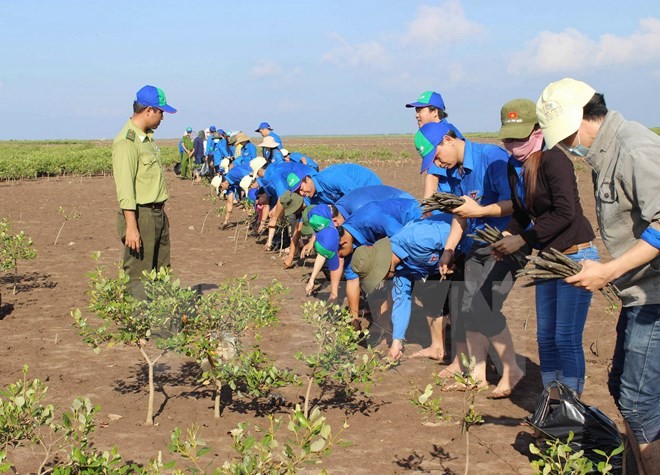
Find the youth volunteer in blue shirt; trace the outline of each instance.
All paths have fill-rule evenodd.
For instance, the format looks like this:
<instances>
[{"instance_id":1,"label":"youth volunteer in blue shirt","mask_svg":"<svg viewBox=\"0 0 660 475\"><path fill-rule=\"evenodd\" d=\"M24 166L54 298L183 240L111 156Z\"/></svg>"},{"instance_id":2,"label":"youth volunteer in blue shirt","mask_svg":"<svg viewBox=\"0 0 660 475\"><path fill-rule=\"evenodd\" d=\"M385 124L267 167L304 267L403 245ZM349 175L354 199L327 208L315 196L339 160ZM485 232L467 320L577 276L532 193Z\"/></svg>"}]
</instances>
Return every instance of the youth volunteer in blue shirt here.
<instances>
[{"instance_id":1,"label":"youth volunteer in blue shirt","mask_svg":"<svg viewBox=\"0 0 660 475\"><path fill-rule=\"evenodd\" d=\"M249 164L237 165L234 164L224 176L224 181L220 184L221 188L227 192L226 196L227 200L225 216L222 226L223 228L227 225L232 212L233 211L234 199L240 195L240 189L239 184L243 178L251 174L252 170Z\"/></svg>"},{"instance_id":2,"label":"youth volunteer in blue shirt","mask_svg":"<svg viewBox=\"0 0 660 475\"><path fill-rule=\"evenodd\" d=\"M236 140L237 144L241 145L240 156L235 159L235 164L249 164L250 161L257 157L257 150L255 145L250 142L250 138L244 132L238 132Z\"/></svg>"},{"instance_id":3,"label":"youth volunteer in blue shirt","mask_svg":"<svg viewBox=\"0 0 660 475\"><path fill-rule=\"evenodd\" d=\"M376 185L383 185L381 180L372 170L360 165L348 163L332 165L317 174L303 176L299 174L294 175L288 180L290 191L296 192L304 197L308 198L311 204L317 204L324 203L329 204L334 203L348 193L358 188Z\"/></svg>"},{"instance_id":4,"label":"youth volunteer in blue shirt","mask_svg":"<svg viewBox=\"0 0 660 475\"><path fill-rule=\"evenodd\" d=\"M424 91L415 102L406 104L406 108L415 108L417 124L419 128L428 123L434 122L438 123L441 122L446 124L455 131L458 138L463 138L459 131L451 124L446 119L448 116L443 98L440 93L432 91ZM431 159L430 163L422 164L420 173L428 172L425 178L424 198L429 198L434 192L451 192L447 179L446 169L436 166Z\"/></svg>"},{"instance_id":5,"label":"youth volunteer in blue shirt","mask_svg":"<svg viewBox=\"0 0 660 475\"><path fill-rule=\"evenodd\" d=\"M505 230L513 210L507 170L509 155L504 149L490 144L478 144L465 139L461 140L445 123L428 123L418 130L415 142L418 151L424 161L431 159L439 166L447 169L447 177L453 193L465 199L466 203L455 209L451 230L440 264L441 273L447 272L454 259L454 252L464 234L471 234L488 224L501 230ZM486 386L486 357L489 344L495 349L502 362L502 378L489 397L494 398L508 397L524 375L516 360L512 338L501 310L504 302L515 281L515 273L520 267L519 262L510 257L497 262L491 254L491 247L474 242L466 254L465 271L461 313L458 317L465 325L467 350L477 361L473 375L480 385ZM450 366L452 371L461 369L456 357Z\"/></svg>"},{"instance_id":6,"label":"youth volunteer in blue shirt","mask_svg":"<svg viewBox=\"0 0 660 475\"><path fill-rule=\"evenodd\" d=\"M282 205L279 202L279 197L288 190L288 181L290 176L296 176L300 175L304 176L315 175L316 171L305 165L294 163L285 163L271 164L264 163L261 167L256 170L257 181L260 186L264 188L269 197L268 224L268 237L265 248L270 250L275 233L277 222L284 212Z\"/></svg>"},{"instance_id":7,"label":"youth volunteer in blue shirt","mask_svg":"<svg viewBox=\"0 0 660 475\"><path fill-rule=\"evenodd\" d=\"M438 264L450 231L450 225L444 216L438 215L408 223L400 231L390 238L384 238L378 241L372 246L362 246L355 250L352 260L352 268L359 277L361 286L368 295L373 293L384 280L393 279L392 294L393 305L391 317L392 323L392 342L390 346L390 356L397 361L403 355L405 336L411 315L412 295L413 286L417 280L422 292L415 292L422 304L429 321L432 339L432 345L444 348L444 323L441 317L448 286L439 286L437 281L427 279L439 276Z\"/></svg>"},{"instance_id":8,"label":"youth volunteer in blue shirt","mask_svg":"<svg viewBox=\"0 0 660 475\"><path fill-rule=\"evenodd\" d=\"M280 149L283 147L283 142L279 135L274 132L272 127L270 126L268 122L261 122L255 131L261 134L265 138L269 136L274 139Z\"/></svg>"},{"instance_id":9,"label":"youth volunteer in blue shirt","mask_svg":"<svg viewBox=\"0 0 660 475\"><path fill-rule=\"evenodd\" d=\"M282 148L281 151L285 161L290 162L301 163L309 166L314 169L318 172L320 168L317 162L310 157L299 152L290 152L286 149Z\"/></svg>"}]
</instances>

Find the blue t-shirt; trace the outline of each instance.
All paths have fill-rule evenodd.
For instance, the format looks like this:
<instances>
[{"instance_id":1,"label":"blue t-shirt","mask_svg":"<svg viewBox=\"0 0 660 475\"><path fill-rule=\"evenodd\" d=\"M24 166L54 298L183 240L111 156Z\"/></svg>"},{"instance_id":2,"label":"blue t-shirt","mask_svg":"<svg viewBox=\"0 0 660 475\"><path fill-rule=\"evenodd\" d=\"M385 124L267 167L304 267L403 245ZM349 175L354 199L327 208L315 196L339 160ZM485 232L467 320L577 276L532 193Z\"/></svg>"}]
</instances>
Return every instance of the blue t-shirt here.
<instances>
[{"instance_id":1,"label":"blue t-shirt","mask_svg":"<svg viewBox=\"0 0 660 475\"><path fill-rule=\"evenodd\" d=\"M372 245L381 238L394 236L407 223L421 218L421 209L418 201L414 199L399 198L382 201L375 201L364 205L347 219L342 226L346 232L350 233L354 241L353 248L363 245ZM346 280L352 280L358 278L350 266L350 256L344 260Z\"/></svg>"},{"instance_id":2,"label":"blue t-shirt","mask_svg":"<svg viewBox=\"0 0 660 475\"><path fill-rule=\"evenodd\" d=\"M249 164L235 165L225 174L225 178L229 183L231 185L239 185L241 180L246 176L251 174L252 171Z\"/></svg>"},{"instance_id":3,"label":"blue t-shirt","mask_svg":"<svg viewBox=\"0 0 660 475\"><path fill-rule=\"evenodd\" d=\"M334 203L340 214L347 219L359 209L368 203L379 201L395 199L415 199L410 193L391 186L383 185L375 185L358 188L350 192Z\"/></svg>"},{"instance_id":4,"label":"blue t-shirt","mask_svg":"<svg viewBox=\"0 0 660 475\"><path fill-rule=\"evenodd\" d=\"M330 166L312 177L316 190L315 194L310 199L310 204L320 204L322 203L331 204L336 202L346 194L358 188L375 185L382 185L381 179L371 170L361 165L346 163L348 164L338 164Z\"/></svg>"},{"instance_id":5,"label":"blue t-shirt","mask_svg":"<svg viewBox=\"0 0 660 475\"><path fill-rule=\"evenodd\" d=\"M447 178L453 194L460 196L466 195L475 200L480 206L484 206L511 199L511 193L508 181L507 166L509 158L508 152L500 147L490 144L480 144L465 140L465 146L463 166L464 173L462 177L457 166L447 171ZM465 234L473 234L475 230L484 228L488 224L501 230L506 229L511 216L499 217L473 218L468 219L468 225Z\"/></svg>"},{"instance_id":6,"label":"blue t-shirt","mask_svg":"<svg viewBox=\"0 0 660 475\"><path fill-rule=\"evenodd\" d=\"M410 320L412 300L412 288L414 280L425 279L431 275L439 273L439 260L442 253L451 228L451 215L444 214L433 216L408 223L396 234L390 238L393 253L401 259L401 263L396 267L392 290L393 306L392 311L393 339L403 339Z\"/></svg>"},{"instance_id":7,"label":"blue t-shirt","mask_svg":"<svg viewBox=\"0 0 660 475\"><path fill-rule=\"evenodd\" d=\"M301 163L304 158L307 165L313 168L317 171L319 171L319 165L310 157L299 152L292 152L288 155L291 162Z\"/></svg>"},{"instance_id":8,"label":"blue t-shirt","mask_svg":"<svg viewBox=\"0 0 660 475\"><path fill-rule=\"evenodd\" d=\"M271 206L277 203L278 198L288 189L287 178L290 173L294 173L300 176L304 176L308 175L312 176L316 174L316 171L306 165L289 162L284 162L277 164L272 164L267 167L262 178L257 179L258 184L264 188L270 199Z\"/></svg>"},{"instance_id":9,"label":"blue t-shirt","mask_svg":"<svg viewBox=\"0 0 660 475\"><path fill-rule=\"evenodd\" d=\"M342 226L354 238L354 248L363 245L372 245L384 237L391 237L400 231L403 226L410 222L421 218L421 209L418 201L413 199L395 199L391 200L371 202L365 205L347 219Z\"/></svg>"},{"instance_id":10,"label":"blue t-shirt","mask_svg":"<svg viewBox=\"0 0 660 475\"><path fill-rule=\"evenodd\" d=\"M248 164L253 159L257 157L257 150L255 145L250 142L246 142L241 149L241 155L235 159L234 163L240 165L244 164Z\"/></svg>"}]
</instances>

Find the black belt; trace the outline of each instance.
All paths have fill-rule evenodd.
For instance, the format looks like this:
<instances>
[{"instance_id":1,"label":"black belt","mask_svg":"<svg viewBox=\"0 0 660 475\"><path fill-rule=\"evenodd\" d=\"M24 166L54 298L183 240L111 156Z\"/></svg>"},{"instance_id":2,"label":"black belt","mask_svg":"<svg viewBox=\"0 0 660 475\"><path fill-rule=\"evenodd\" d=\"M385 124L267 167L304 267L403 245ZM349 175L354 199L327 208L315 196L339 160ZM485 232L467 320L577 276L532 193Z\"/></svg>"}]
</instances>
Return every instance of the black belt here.
<instances>
[{"instance_id":1,"label":"black belt","mask_svg":"<svg viewBox=\"0 0 660 475\"><path fill-rule=\"evenodd\" d=\"M156 203L151 203L141 204L137 204L138 207L154 209L163 209L165 202L160 202Z\"/></svg>"}]
</instances>

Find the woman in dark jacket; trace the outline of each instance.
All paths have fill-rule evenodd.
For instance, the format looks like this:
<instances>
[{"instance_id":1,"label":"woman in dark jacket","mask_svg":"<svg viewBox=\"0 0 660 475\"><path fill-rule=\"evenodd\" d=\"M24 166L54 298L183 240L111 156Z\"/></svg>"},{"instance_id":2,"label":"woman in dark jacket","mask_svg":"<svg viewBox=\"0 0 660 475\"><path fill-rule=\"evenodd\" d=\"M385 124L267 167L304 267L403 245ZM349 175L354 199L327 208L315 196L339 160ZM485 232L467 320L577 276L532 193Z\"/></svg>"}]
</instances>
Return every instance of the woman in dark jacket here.
<instances>
[{"instance_id":1,"label":"woman in dark jacket","mask_svg":"<svg viewBox=\"0 0 660 475\"><path fill-rule=\"evenodd\" d=\"M504 139L504 146L514 157L509 166L509 176L514 212L503 239L493 245L493 251L497 258L511 254L527 244L541 251L554 248L576 262L586 260L598 260L598 251L593 244L594 232L581 207L573 164L569 156L559 147L541 152L533 143L542 143L542 135L538 124L532 124L529 134L519 139ZM558 379L581 395L583 390L585 374L585 360L582 342L583 331L593 293L568 284L561 279L548 279L536 284L537 337L543 386ZM525 101L525 107L535 110L534 102L526 100L516 100Z\"/></svg>"}]
</instances>

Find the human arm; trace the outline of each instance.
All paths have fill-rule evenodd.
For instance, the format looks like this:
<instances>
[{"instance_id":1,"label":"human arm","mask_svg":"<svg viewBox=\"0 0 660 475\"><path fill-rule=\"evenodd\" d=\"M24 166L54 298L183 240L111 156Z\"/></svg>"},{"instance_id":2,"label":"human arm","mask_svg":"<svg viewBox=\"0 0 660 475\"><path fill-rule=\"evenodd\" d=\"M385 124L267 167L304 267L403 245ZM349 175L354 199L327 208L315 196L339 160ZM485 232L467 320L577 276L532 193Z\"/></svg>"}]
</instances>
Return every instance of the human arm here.
<instances>
[{"instance_id":1,"label":"human arm","mask_svg":"<svg viewBox=\"0 0 660 475\"><path fill-rule=\"evenodd\" d=\"M439 261L439 270L442 276L449 273L454 261L455 251L462 238L464 232L467 226L467 221L466 219L454 216L452 220L451 228L442 254Z\"/></svg>"},{"instance_id":2,"label":"human arm","mask_svg":"<svg viewBox=\"0 0 660 475\"><path fill-rule=\"evenodd\" d=\"M304 258L310 255L311 251L314 247L314 244L316 239L316 235L314 233L310 238L307 244L302 248L301 253L301 257Z\"/></svg>"},{"instance_id":3,"label":"human arm","mask_svg":"<svg viewBox=\"0 0 660 475\"><path fill-rule=\"evenodd\" d=\"M141 247L141 239L137 222L136 211L123 209L122 212L124 216L126 223L126 233L123 244L135 252L139 252Z\"/></svg>"},{"instance_id":4,"label":"human arm","mask_svg":"<svg viewBox=\"0 0 660 475\"><path fill-rule=\"evenodd\" d=\"M618 257L606 263L602 263L589 260L582 262L582 269L578 274L565 279L566 282L593 292L602 288L609 283L615 280L630 271L648 263L660 256L660 244L656 245L652 245L644 239L640 239L627 251ZM660 235L660 224L655 223L652 228Z\"/></svg>"},{"instance_id":5,"label":"human arm","mask_svg":"<svg viewBox=\"0 0 660 475\"><path fill-rule=\"evenodd\" d=\"M424 180L424 192L423 197L428 198L438 191L439 177L430 173L426 173Z\"/></svg>"},{"instance_id":6,"label":"human arm","mask_svg":"<svg viewBox=\"0 0 660 475\"><path fill-rule=\"evenodd\" d=\"M312 271L309 278L308 283L306 287L306 293L308 296L312 293L314 286L316 277L317 277L326 262L326 258L319 254L317 254Z\"/></svg>"},{"instance_id":7,"label":"human arm","mask_svg":"<svg viewBox=\"0 0 660 475\"><path fill-rule=\"evenodd\" d=\"M454 215L463 218L475 218L498 217L511 215L513 208L512 201L509 199L483 206L479 205L475 200L465 194L462 198L465 200L465 203L452 211Z\"/></svg>"}]
</instances>

